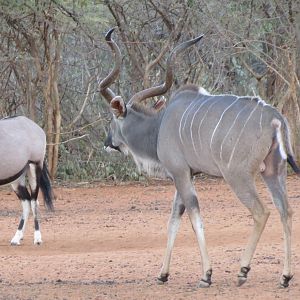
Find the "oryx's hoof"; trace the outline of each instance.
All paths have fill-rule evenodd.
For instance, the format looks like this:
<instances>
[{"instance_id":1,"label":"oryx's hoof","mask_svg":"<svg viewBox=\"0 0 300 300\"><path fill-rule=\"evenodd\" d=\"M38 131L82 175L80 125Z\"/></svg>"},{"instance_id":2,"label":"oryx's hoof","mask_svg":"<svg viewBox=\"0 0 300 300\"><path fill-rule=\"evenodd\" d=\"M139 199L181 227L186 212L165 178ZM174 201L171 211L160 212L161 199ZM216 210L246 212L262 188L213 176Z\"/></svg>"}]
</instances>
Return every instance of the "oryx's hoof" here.
<instances>
[{"instance_id":1,"label":"oryx's hoof","mask_svg":"<svg viewBox=\"0 0 300 300\"><path fill-rule=\"evenodd\" d=\"M21 245L20 241L13 241L13 240L10 242L11 246L20 246Z\"/></svg>"},{"instance_id":2,"label":"oryx's hoof","mask_svg":"<svg viewBox=\"0 0 300 300\"><path fill-rule=\"evenodd\" d=\"M242 267L239 274L238 273L238 277L237 286L239 287L243 285L247 280L247 276L249 271L250 271L250 267Z\"/></svg>"},{"instance_id":3,"label":"oryx's hoof","mask_svg":"<svg viewBox=\"0 0 300 300\"><path fill-rule=\"evenodd\" d=\"M283 288L287 288L289 285L290 280L293 278L293 275L287 276L289 275L282 275L280 282L280 287Z\"/></svg>"},{"instance_id":4,"label":"oryx's hoof","mask_svg":"<svg viewBox=\"0 0 300 300\"><path fill-rule=\"evenodd\" d=\"M159 284L163 284L168 281L169 274L168 273L166 274L160 274L157 278L157 283Z\"/></svg>"},{"instance_id":5,"label":"oryx's hoof","mask_svg":"<svg viewBox=\"0 0 300 300\"><path fill-rule=\"evenodd\" d=\"M34 234L34 245L41 245L42 243L41 232L39 231L35 231Z\"/></svg>"},{"instance_id":6,"label":"oryx's hoof","mask_svg":"<svg viewBox=\"0 0 300 300\"><path fill-rule=\"evenodd\" d=\"M23 240L23 232L20 230L18 230L12 239L10 243L13 246L19 246L21 243L22 238Z\"/></svg>"},{"instance_id":7,"label":"oryx's hoof","mask_svg":"<svg viewBox=\"0 0 300 300\"><path fill-rule=\"evenodd\" d=\"M204 279L202 278L199 283L198 286L198 287L202 288L206 288L210 287L210 286L212 283L211 278L212 274L212 270L208 270L206 273L206 279Z\"/></svg>"}]
</instances>

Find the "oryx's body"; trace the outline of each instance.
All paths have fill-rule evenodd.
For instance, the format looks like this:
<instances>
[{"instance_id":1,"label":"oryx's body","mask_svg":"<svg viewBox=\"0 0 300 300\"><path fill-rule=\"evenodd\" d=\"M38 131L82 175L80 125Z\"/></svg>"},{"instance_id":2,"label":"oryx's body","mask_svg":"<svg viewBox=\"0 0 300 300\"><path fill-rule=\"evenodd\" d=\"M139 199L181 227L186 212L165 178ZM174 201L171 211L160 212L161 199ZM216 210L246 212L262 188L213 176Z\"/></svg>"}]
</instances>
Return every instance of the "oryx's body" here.
<instances>
[{"instance_id":1,"label":"oryx's body","mask_svg":"<svg viewBox=\"0 0 300 300\"><path fill-rule=\"evenodd\" d=\"M286 287L291 277L291 219L292 211L289 206L286 193L286 162L288 161L296 172L300 175L300 170L295 164L291 147L287 122L277 110L257 97L239 97L232 95L211 95L193 85L184 86L173 94L166 109L157 113L142 108L139 102L148 97L161 94L170 87L172 78L171 65L174 55L199 40L199 38L182 44L175 48L168 58L166 84L137 93L126 105L120 96L115 96L108 86L117 74L116 67L107 78L100 83L101 93L108 101L114 116L111 125L111 132L105 143L107 147L113 148L125 153L131 153L139 168L151 175L166 175L174 181L176 188L171 217L169 222L167 251L158 281L164 282L168 279L170 258L181 216L186 209L196 234L201 254L203 266L203 276L199 286L209 286L211 282L211 267L206 247L203 226L199 211L197 196L191 179L193 174L200 172L224 177L240 200L250 211L254 220L254 229L245 251L242 256L238 284L244 284L250 269L250 262L269 215L268 211L258 197L255 186L255 176L260 173L265 181L272 195L273 201L279 211L284 230L285 257L281 285ZM118 61L120 53L117 46L110 38L111 30L106 38Z\"/></svg>"},{"instance_id":2,"label":"oryx's body","mask_svg":"<svg viewBox=\"0 0 300 300\"><path fill-rule=\"evenodd\" d=\"M11 241L12 245L19 245L24 233L26 223L31 209L34 216L35 224L34 243L39 245L42 241L39 227L37 201L38 192L40 186L43 193L46 205L51 209L53 208L51 187L46 166L44 162L46 146L46 137L44 131L35 123L25 117L13 117L0 120L0 185L2 185L10 183L18 197L22 202L23 211L18 229L15 235ZM28 175L29 191L26 186L26 174Z\"/></svg>"}]
</instances>

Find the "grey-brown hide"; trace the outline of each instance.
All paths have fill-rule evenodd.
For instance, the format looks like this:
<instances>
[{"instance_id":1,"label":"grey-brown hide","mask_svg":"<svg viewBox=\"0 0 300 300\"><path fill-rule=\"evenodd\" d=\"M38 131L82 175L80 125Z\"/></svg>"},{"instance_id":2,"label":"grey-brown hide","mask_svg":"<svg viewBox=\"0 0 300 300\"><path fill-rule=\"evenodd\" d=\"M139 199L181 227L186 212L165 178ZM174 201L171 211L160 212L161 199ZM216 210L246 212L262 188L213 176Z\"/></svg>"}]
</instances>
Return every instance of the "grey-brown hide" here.
<instances>
[{"instance_id":1,"label":"grey-brown hide","mask_svg":"<svg viewBox=\"0 0 300 300\"><path fill-rule=\"evenodd\" d=\"M125 118L114 115L110 125L110 133L105 143L106 147L110 147L114 149L117 149L126 154L130 153L134 159L140 172L146 172L148 175L156 177L166 177L165 170L158 159L157 152L157 141L159 129L164 111L157 112L148 109L146 110L142 108L140 104L134 104L126 108L126 116Z\"/></svg>"},{"instance_id":2,"label":"grey-brown hide","mask_svg":"<svg viewBox=\"0 0 300 300\"><path fill-rule=\"evenodd\" d=\"M36 124L32 121L24 117L14 117L0 120L0 158L1 156L0 165L0 181L13 176L16 174L28 164L28 161L37 162L41 162L41 168L43 165L46 147L46 137L44 131Z\"/></svg>"},{"instance_id":3,"label":"grey-brown hide","mask_svg":"<svg viewBox=\"0 0 300 300\"><path fill-rule=\"evenodd\" d=\"M46 136L44 131L36 123L25 117L12 117L0 120L0 185L11 184L13 189L21 202L23 210L18 228L14 236L11 241L11 245L19 245L23 238L26 224L31 209L34 217L34 244L40 244L42 241L39 226L39 220L37 200L39 188L41 188L44 198L46 206L53 211L53 197L48 170L44 163L46 147Z\"/></svg>"},{"instance_id":4,"label":"grey-brown hide","mask_svg":"<svg viewBox=\"0 0 300 300\"><path fill-rule=\"evenodd\" d=\"M240 262L241 266L238 276L238 286L246 281L253 255L270 213L258 196L255 185L256 174L261 174L271 193L273 201L279 212L283 226L285 255L283 272L280 281L281 286L287 287L292 276L291 263L291 221L292 211L287 200L286 185L286 162L288 161L299 176L300 172L294 160L290 141L287 121L275 108L267 104L258 97L227 95L211 95L203 89L190 85L181 88L173 94L166 109L156 114L150 114L140 109L140 102L147 97L159 95L163 93L159 88L153 93L146 92L146 97L143 97L143 91L134 96L127 105L120 96L112 99L120 102L119 107L125 110L116 114L112 109L113 116L110 143L106 143L107 147L117 147L123 151L132 155L139 168L151 175L169 176L174 181L176 189L171 216L169 221L167 248L161 271L158 278L159 282L167 281L172 250L182 214L186 209L197 238L202 259L202 277L199 287L208 287L211 283L212 269L205 243L204 230L195 189L192 182L192 175L201 172L222 177L227 181L239 199L251 212L254 222L254 228ZM169 60L167 64L167 74L171 74L172 68ZM110 45L117 56L118 47ZM102 94L105 98L107 93L106 86ZM167 75L166 82L170 81Z\"/></svg>"}]
</instances>

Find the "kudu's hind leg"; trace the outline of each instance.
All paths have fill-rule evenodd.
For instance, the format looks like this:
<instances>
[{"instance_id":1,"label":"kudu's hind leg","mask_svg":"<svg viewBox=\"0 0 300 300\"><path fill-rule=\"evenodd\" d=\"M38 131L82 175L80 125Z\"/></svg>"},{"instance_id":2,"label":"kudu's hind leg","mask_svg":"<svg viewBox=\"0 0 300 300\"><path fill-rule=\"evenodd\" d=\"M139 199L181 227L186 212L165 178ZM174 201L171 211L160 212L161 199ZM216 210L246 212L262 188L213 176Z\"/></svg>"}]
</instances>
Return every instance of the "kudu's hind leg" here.
<instances>
[{"instance_id":1,"label":"kudu's hind leg","mask_svg":"<svg viewBox=\"0 0 300 300\"><path fill-rule=\"evenodd\" d=\"M166 253L165 254L163 264L161 269L160 274L157 279L158 279L158 283L163 283L167 281L168 280L170 263L172 250L173 248L176 236L180 223L180 219L185 210L185 207L177 191L176 190L173 202L172 210L168 225L168 237Z\"/></svg>"},{"instance_id":2,"label":"kudu's hind leg","mask_svg":"<svg viewBox=\"0 0 300 300\"><path fill-rule=\"evenodd\" d=\"M195 189L191 181L190 172L186 173L182 172L179 176L175 177L175 185L178 192L184 204L190 220L194 231L196 235L201 254L202 264L203 273L202 278L199 283L199 287L209 287L211 284L212 269L207 250L204 232L204 228L200 213L199 205Z\"/></svg>"},{"instance_id":3,"label":"kudu's hind leg","mask_svg":"<svg viewBox=\"0 0 300 300\"><path fill-rule=\"evenodd\" d=\"M268 187L270 191L272 196L273 202L278 210L280 215L283 227L284 237L284 249L285 255L283 272L280 281L280 285L287 288L292 277L291 266L291 238L292 220L292 216L293 212L288 202L286 188L286 161L280 158L277 151L277 161L276 159L276 153L273 153L272 161L272 165L270 167L268 159L266 162L266 169L262 176ZM274 162L278 161L277 162L274 167Z\"/></svg>"},{"instance_id":4,"label":"kudu's hind leg","mask_svg":"<svg viewBox=\"0 0 300 300\"><path fill-rule=\"evenodd\" d=\"M14 191L18 197L21 201L22 207L22 213L18 228L14 236L11 241L11 245L20 245L20 243L23 238L26 225L30 212L30 195L26 187L25 173L18 180L11 184Z\"/></svg>"},{"instance_id":5,"label":"kudu's hind leg","mask_svg":"<svg viewBox=\"0 0 300 300\"><path fill-rule=\"evenodd\" d=\"M238 280L237 285L240 286L245 283L247 279L247 275L250 270L250 266L251 260L253 256L258 242L264 229L270 213L268 211L260 200L257 193L253 177L249 176L241 175L236 177L239 180L228 181L234 191L241 202L248 208L252 215L254 222L253 230L248 241L248 243L241 257L241 261L240 263L241 267L240 271L238 275Z\"/></svg>"},{"instance_id":6,"label":"kudu's hind leg","mask_svg":"<svg viewBox=\"0 0 300 300\"><path fill-rule=\"evenodd\" d=\"M42 239L40 230L39 217L38 203L37 199L39 190L40 181L41 173L41 169L38 165L34 164L30 164L29 166L30 168L28 174L29 184L31 192L31 197L30 199L31 207L34 219L34 230L35 228L34 235L34 244L40 245L42 243Z\"/></svg>"}]
</instances>

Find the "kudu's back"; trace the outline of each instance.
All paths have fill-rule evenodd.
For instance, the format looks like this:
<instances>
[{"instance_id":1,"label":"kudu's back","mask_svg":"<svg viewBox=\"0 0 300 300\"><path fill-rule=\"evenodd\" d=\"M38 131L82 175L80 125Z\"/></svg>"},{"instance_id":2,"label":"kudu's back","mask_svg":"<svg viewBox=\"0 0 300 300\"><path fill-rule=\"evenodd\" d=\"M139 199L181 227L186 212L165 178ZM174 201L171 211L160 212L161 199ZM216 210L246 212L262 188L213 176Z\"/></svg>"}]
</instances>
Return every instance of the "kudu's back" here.
<instances>
[{"instance_id":1,"label":"kudu's back","mask_svg":"<svg viewBox=\"0 0 300 300\"><path fill-rule=\"evenodd\" d=\"M277 110L257 97L239 97L232 95L212 95L202 94L194 87L189 86L182 89L173 96L163 118L158 139L158 156L168 170L173 172L177 169L183 169L189 166L193 173L202 172L212 175L225 177L233 176L243 170L252 174L261 171L263 161L272 147L277 128L273 121L278 119L278 125L286 125L284 119Z\"/></svg>"}]
</instances>

